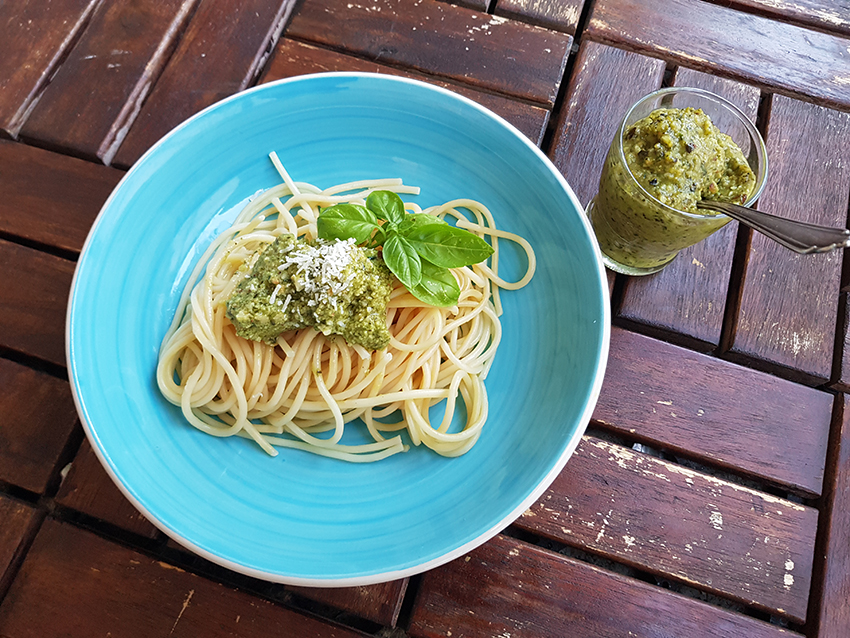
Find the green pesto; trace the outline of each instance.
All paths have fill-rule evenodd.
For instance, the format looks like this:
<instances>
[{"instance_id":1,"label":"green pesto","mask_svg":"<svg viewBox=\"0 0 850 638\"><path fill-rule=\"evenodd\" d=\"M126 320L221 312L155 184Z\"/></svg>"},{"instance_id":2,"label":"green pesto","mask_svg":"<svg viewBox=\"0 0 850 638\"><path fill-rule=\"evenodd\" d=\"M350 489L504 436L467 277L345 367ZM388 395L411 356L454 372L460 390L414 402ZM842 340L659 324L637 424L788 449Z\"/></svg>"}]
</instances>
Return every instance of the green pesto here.
<instances>
[{"instance_id":1,"label":"green pesto","mask_svg":"<svg viewBox=\"0 0 850 638\"><path fill-rule=\"evenodd\" d=\"M616 139L603 166L599 192L591 212L591 221L603 252L619 263L639 268L652 268L667 263L683 248L701 240L729 221L725 216L717 217L715 213L697 209L696 203L702 199L744 204L755 188L756 178L740 149L730 137L718 130L702 109L683 108L658 109L624 130L621 148ZM679 214L669 208L688 213Z\"/></svg>"},{"instance_id":2,"label":"green pesto","mask_svg":"<svg viewBox=\"0 0 850 638\"><path fill-rule=\"evenodd\" d=\"M386 347L391 339L386 323L387 306L393 285L393 276L374 250L358 247L349 242L327 242L320 240L312 244L286 234L280 236L260 254L249 275L239 283L227 302L227 316L234 325L239 336L249 339L274 344L281 333L292 330L313 327L326 335L341 335L347 342L375 350ZM341 271L322 277L310 276L321 268L306 271L293 261L305 256L315 257L316 249L324 250L345 245L347 261ZM320 258L311 260L312 266L321 267Z\"/></svg>"},{"instance_id":3,"label":"green pesto","mask_svg":"<svg viewBox=\"0 0 850 638\"><path fill-rule=\"evenodd\" d=\"M675 209L693 213L697 212L696 203L703 199L743 204L753 189L755 177L741 151L731 138L718 130L702 110L689 107L682 109L659 109L629 127L624 136L623 151L630 170L639 183L658 200Z\"/></svg>"}]
</instances>

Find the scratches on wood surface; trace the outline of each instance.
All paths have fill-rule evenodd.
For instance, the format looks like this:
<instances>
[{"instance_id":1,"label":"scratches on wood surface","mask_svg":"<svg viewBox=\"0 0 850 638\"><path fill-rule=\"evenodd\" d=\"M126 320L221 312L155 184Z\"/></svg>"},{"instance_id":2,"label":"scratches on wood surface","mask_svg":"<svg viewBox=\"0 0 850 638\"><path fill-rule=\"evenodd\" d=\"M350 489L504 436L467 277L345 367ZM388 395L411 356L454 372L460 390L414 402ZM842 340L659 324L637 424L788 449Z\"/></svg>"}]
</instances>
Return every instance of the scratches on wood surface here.
<instances>
[{"instance_id":1,"label":"scratches on wood surface","mask_svg":"<svg viewBox=\"0 0 850 638\"><path fill-rule=\"evenodd\" d=\"M517 526L702 589L802 621L805 617L813 557L813 540L817 524L817 510L586 435L565 469L541 499L517 522ZM792 575L782 567L797 565Z\"/></svg>"}]
</instances>

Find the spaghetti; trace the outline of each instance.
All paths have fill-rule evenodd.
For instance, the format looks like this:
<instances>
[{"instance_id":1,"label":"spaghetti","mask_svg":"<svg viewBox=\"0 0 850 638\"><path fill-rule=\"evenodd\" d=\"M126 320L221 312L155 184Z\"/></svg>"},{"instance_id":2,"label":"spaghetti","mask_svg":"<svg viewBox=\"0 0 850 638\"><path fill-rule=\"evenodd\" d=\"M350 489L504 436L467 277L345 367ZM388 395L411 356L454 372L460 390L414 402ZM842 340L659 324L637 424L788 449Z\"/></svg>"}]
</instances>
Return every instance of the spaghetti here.
<instances>
[{"instance_id":1,"label":"spaghetti","mask_svg":"<svg viewBox=\"0 0 850 638\"><path fill-rule=\"evenodd\" d=\"M386 312L391 343L384 349L372 351L310 328L284 332L273 345L239 337L226 314L226 302L264 248L284 233L311 241L317 237L316 220L322 208L345 202L362 203L373 190L388 190L401 194L418 194L418 188L406 186L396 179L353 182L322 190L305 183L293 182L273 152L271 158L284 182L258 196L245 207L229 229L214 241L191 274L161 348L156 375L163 396L181 409L187 421L202 431L218 437L239 436L251 438L271 455L277 454L275 447L295 448L350 461L375 461L408 449L399 434L405 430L412 445L422 444L445 456L458 456L469 450L480 436L489 409L484 383L501 338L499 289L512 290L526 286L535 271L534 251L524 238L497 229L489 209L472 200L456 200L424 210L414 203L405 203L405 210L454 219L457 226L489 239L494 251L488 262L451 270L461 289L457 306L442 309L421 302L396 280ZM519 282L507 282L498 276L499 238L516 242L527 254L528 268ZM359 446L341 443L345 424L360 417L373 441ZM461 431L449 431L461 399L466 409L466 421ZM444 400L445 412L439 423L431 423L429 408Z\"/></svg>"}]
</instances>

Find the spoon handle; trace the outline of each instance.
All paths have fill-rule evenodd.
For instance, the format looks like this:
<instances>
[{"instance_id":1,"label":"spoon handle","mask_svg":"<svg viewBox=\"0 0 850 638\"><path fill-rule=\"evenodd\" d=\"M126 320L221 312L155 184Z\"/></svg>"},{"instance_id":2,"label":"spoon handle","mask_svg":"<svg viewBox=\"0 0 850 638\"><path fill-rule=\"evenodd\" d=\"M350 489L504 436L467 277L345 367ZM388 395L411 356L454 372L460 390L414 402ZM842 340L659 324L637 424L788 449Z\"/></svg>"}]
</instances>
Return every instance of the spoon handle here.
<instances>
[{"instance_id":1,"label":"spoon handle","mask_svg":"<svg viewBox=\"0 0 850 638\"><path fill-rule=\"evenodd\" d=\"M736 204L703 200L697 203L697 207L723 213L762 233L782 245L796 252L803 254L827 252L837 248L845 248L850 246L850 230L825 227L775 216Z\"/></svg>"}]
</instances>

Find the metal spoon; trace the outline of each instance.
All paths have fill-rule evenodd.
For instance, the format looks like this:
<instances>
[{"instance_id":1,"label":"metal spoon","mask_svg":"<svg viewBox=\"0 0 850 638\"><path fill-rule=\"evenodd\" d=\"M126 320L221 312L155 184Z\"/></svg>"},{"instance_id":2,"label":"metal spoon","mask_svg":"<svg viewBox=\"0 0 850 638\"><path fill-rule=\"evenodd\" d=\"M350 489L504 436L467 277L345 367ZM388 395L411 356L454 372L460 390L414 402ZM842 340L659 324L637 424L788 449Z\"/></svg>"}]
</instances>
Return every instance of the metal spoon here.
<instances>
[{"instance_id":1,"label":"metal spoon","mask_svg":"<svg viewBox=\"0 0 850 638\"><path fill-rule=\"evenodd\" d=\"M775 216L736 204L703 200L697 203L697 207L723 213L756 230L793 251L803 254L828 252L834 249L850 247L850 230L820 226Z\"/></svg>"}]
</instances>

